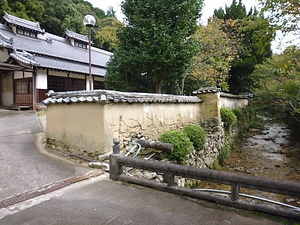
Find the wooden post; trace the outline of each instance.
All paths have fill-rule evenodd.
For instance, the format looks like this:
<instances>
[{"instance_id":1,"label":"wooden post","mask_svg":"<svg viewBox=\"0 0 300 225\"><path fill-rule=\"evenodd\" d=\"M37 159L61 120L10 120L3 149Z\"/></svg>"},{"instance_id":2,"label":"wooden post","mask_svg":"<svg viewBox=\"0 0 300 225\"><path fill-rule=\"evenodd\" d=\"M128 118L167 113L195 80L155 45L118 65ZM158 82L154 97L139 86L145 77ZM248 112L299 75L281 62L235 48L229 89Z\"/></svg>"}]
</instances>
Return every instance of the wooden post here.
<instances>
[{"instance_id":1,"label":"wooden post","mask_svg":"<svg viewBox=\"0 0 300 225\"><path fill-rule=\"evenodd\" d=\"M231 185L231 199L232 201L236 201L239 200L239 193L240 185L235 183L234 183L232 184Z\"/></svg>"},{"instance_id":2,"label":"wooden post","mask_svg":"<svg viewBox=\"0 0 300 225\"><path fill-rule=\"evenodd\" d=\"M174 174L170 173L165 173L165 174L167 181L167 186L172 187L170 186L174 186Z\"/></svg>"},{"instance_id":3,"label":"wooden post","mask_svg":"<svg viewBox=\"0 0 300 225\"><path fill-rule=\"evenodd\" d=\"M114 139L113 142L114 143L113 150L113 154L110 155L110 167L109 176L111 180L117 181L119 178L119 176L122 172L122 168L119 164L118 161L118 157L120 153L120 144L119 146L120 140L118 139Z\"/></svg>"}]
</instances>

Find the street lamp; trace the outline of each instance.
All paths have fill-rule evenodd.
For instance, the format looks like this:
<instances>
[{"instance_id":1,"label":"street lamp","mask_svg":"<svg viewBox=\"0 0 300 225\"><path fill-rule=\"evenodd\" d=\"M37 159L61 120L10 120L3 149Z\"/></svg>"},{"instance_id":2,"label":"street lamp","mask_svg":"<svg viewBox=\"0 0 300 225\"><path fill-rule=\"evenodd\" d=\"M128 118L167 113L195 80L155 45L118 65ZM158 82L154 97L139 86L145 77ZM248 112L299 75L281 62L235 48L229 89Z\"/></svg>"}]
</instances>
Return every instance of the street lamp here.
<instances>
[{"instance_id":1,"label":"street lamp","mask_svg":"<svg viewBox=\"0 0 300 225\"><path fill-rule=\"evenodd\" d=\"M89 90L92 90L92 83L91 66L91 28L95 26L96 22L96 20L94 16L90 15L86 15L83 20L84 25L87 27L88 27L89 31L88 37L89 39Z\"/></svg>"}]
</instances>

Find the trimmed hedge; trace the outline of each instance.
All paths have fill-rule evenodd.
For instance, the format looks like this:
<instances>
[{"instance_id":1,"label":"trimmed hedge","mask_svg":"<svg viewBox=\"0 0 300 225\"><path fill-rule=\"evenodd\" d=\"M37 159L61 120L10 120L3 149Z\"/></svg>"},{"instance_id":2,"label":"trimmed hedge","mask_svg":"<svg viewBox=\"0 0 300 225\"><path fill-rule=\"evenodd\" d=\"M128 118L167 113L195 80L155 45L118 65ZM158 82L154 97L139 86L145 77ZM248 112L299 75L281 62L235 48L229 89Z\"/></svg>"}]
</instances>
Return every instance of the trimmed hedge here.
<instances>
[{"instance_id":1,"label":"trimmed hedge","mask_svg":"<svg viewBox=\"0 0 300 225\"><path fill-rule=\"evenodd\" d=\"M233 111L234 110L232 110L222 107L220 110L221 115L221 119L224 123L225 128L228 128L237 123L237 118Z\"/></svg>"},{"instance_id":2,"label":"trimmed hedge","mask_svg":"<svg viewBox=\"0 0 300 225\"><path fill-rule=\"evenodd\" d=\"M205 129L198 125L188 125L184 128L183 132L188 136L190 140L193 144L194 148L198 151L202 150L206 140L206 134Z\"/></svg>"},{"instance_id":3,"label":"trimmed hedge","mask_svg":"<svg viewBox=\"0 0 300 225\"><path fill-rule=\"evenodd\" d=\"M193 149L193 145L188 136L184 133L180 131L176 130L171 130L164 133L159 137L159 141L167 143L173 144L174 148L172 153L166 154L168 153L164 153L165 157L171 160L175 160L178 163L183 165L186 161L187 160L189 155L192 151Z\"/></svg>"}]
</instances>

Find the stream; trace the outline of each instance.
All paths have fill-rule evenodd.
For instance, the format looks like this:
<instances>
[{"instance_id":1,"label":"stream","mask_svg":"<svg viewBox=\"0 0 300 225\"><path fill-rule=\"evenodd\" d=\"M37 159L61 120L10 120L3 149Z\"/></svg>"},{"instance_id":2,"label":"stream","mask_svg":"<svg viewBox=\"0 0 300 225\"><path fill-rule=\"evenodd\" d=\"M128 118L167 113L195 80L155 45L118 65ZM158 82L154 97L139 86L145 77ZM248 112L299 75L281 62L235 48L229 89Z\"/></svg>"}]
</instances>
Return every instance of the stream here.
<instances>
[{"instance_id":1,"label":"stream","mask_svg":"<svg viewBox=\"0 0 300 225\"><path fill-rule=\"evenodd\" d=\"M276 124L268 121L263 131L256 130L252 130L249 135L237 150L231 151L230 156L225 160L224 165L221 166L221 170L232 172L276 179L300 182L300 142L297 142L290 137L290 131L284 124ZM272 194L264 192L263 194L259 192L259 195L289 204L300 207L300 199ZM200 188L227 189L224 185L205 184L201 182ZM248 190L247 193L256 195L258 191L252 191Z\"/></svg>"}]
</instances>

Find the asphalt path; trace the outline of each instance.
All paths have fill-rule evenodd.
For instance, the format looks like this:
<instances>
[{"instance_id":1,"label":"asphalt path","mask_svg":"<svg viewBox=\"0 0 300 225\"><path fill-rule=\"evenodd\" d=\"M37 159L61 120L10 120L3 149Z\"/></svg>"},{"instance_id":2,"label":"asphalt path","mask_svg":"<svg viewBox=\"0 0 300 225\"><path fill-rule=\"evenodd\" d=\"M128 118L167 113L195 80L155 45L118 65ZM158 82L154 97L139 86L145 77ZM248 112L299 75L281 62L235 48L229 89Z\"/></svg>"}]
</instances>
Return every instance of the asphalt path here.
<instances>
[{"instance_id":1,"label":"asphalt path","mask_svg":"<svg viewBox=\"0 0 300 225\"><path fill-rule=\"evenodd\" d=\"M38 117L34 111L16 111L0 109L0 178L1 182L0 187L0 200L2 200L51 183L88 172L90 168L84 167L78 164L75 164L61 158L48 154L41 142L44 134L40 125Z\"/></svg>"},{"instance_id":2,"label":"asphalt path","mask_svg":"<svg viewBox=\"0 0 300 225\"><path fill-rule=\"evenodd\" d=\"M238 214L237 211L232 209L212 206L204 202L199 203L183 197L146 188L127 185L123 183L112 181L108 179L107 175L103 175L98 177L87 180L31 200L8 208L0 210L0 225L18 225L22 224L35 225L84 225L100 225L104 224L108 225L163 225L181 225L185 224L194 225L224 225L228 224L235 225L252 225L256 224L271 225L279 225L280 223L262 218L252 218Z\"/></svg>"}]
</instances>

